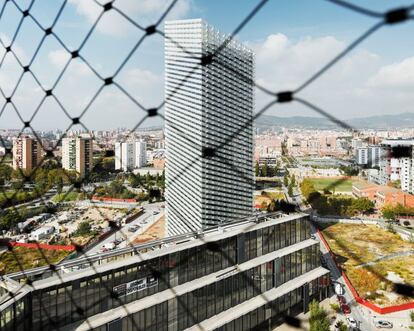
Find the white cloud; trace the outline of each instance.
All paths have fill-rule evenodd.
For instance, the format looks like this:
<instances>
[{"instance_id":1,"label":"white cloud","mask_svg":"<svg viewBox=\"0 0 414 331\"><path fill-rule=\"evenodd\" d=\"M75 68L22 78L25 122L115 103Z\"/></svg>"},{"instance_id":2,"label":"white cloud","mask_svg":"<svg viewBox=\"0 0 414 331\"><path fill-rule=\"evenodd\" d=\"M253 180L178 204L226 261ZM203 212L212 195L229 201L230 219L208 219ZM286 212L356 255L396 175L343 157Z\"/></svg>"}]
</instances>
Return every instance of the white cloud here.
<instances>
[{"instance_id":1,"label":"white cloud","mask_svg":"<svg viewBox=\"0 0 414 331\"><path fill-rule=\"evenodd\" d=\"M373 88L382 88L401 89L410 88L412 92L414 88L414 57L404 59L402 62L395 63L381 67L375 75L368 80L367 86Z\"/></svg>"},{"instance_id":2,"label":"white cloud","mask_svg":"<svg viewBox=\"0 0 414 331\"><path fill-rule=\"evenodd\" d=\"M48 58L51 63L59 70L63 70L64 67L69 60L70 60L71 56L68 52L62 49L58 49L60 50L54 50L48 53ZM79 60L72 60L69 66L71 71L71 73L78 75L85 75L90 74L90 70L86 64L83 61Z\"/></svg>"},{"instance_id":3,"label":"white cloud","mask_svg":"<svg viewBox=\"0 0 414 331\"><path fill-rule=\"evenodd\" d=\"M380 56L365 49L360 48L348 54L298 94L312 102L328 112L340 118L360 117L383 113L398 113L410 111L409 107L414 101L414 96L411 92L414 85L414 57L389 65L384 65ZM296 41L292 41L285 35L280 33L268 36L262 43L257 43L252 46L256 53L256 78L257 82L275 92L297 88L338 54L346 47L346 43L331 36L313 38L309 37ZM298 104L276 106L266 114L283 115L281 116L300 115L315 116L314 112ZM264 106L269 99L261 92L257 92L256 105L257 110ZM384 93L384 88L389 89Z\"/></svg>"},{"instance_id":4,"label":"white cloud","mask_svg":"<svg viewBox=\"0 0 414 331\"><path fill-rule=\"evenodd\" d=\"M172 0L119 0L114 3L114 6L130 17L133 20L143 27L153 24L157 21L169 6ZM122 36L131 31L132 25L118 13L113 10L109 10L102 18L97 26L97 30L105 34L116 36ZM75 6L77 13L86 17L89 22L95 22L97 18L102 11L102 7L91 0L69 0L69 3ZM191 0L179 0L167 15L167 19L176 19L184 17L190 11ZM109 1L102 0L99 2L103 4Z\"/></svg>"}]
</instances>

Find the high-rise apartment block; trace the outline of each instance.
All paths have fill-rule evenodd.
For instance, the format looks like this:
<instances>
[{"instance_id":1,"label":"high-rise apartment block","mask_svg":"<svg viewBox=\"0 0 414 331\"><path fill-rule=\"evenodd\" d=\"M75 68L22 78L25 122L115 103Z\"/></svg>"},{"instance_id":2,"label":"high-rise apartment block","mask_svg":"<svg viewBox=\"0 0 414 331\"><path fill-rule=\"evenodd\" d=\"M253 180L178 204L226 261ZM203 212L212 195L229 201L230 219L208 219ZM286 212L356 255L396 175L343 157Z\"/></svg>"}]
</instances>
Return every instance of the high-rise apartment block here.
<instances>
[{"instance_id":1,"label":"high-rise apartment block","mask_svg":"<svg viewBox=\"0 0 414 331\"><path fill-rule=\"evenodd\" d=\"M370 168L378 167L380 166L381 150L381 146L371 145L370 146L364 147L359 147L355 149L355 158L358 165L364 165Z\"/></svg>"},{"instance_id":2,"label":"high-rise apartment block","mask_svg":"<svg viewBox=\"0 0 414 331\"><path fill-rule=\"evenodd\" d=\"M388 139L382 141L381 144L380 175L381 184L385 185L390 181L400 180L402 190L409 193L414 193L414 157L413 153L414 139Z\"/></svg>"},{"instance_id":3,"label":"high-rise apartment block","mask_svg":"<svg viewBox=\"0 0 414 331\"><path fill-rule=\"evenodd\" d=\"M93 168L93 142L92 138L88 135L79 135L81 136L64 138L62 140L62 166L64 169L78 172L81 178L85 177Z\"/></svg>"},{"instance_id":4,"label":"high-rise apartment block","mask_svg":"<svg viewBox=\"0 0 414 331\"><path fill-rule=\"evenodd\" d=\"M119 142L115 143L115 169L118 170L130 171L136 168L141 168L145 166L147 162L146 153L146 142L142 141L137 141Z\"/></svg>"},{"instance_id":5,"label":"high-rise apartment block","mask_svg":"<svg viewBox=\"0 0 414 331\"><path fill-rule=\"evenodd\" d=\"M30 171L37 166L38 166L41 161L42 155L42 149L40 143L36 139L25 136L13 138L13 169L20 169Z\"/></svg>"},{"instance_id":6,"label":"high-rise apartment block","mask_svg":"<svg viewBox=\"0 0 414 331\"><path fill-rule=\"evenodd\" d=\"M254 57L253 52L243 45L222 34L201 19L193 19L165 22L165 66L166 120L165 124L166 170L167 230L170 235L207 227L213 224L223 223L251 215L253 211L253 130L252 126ZM201 61L207 56L212 56L212 61Z\"/></svg>"}]
</instances>

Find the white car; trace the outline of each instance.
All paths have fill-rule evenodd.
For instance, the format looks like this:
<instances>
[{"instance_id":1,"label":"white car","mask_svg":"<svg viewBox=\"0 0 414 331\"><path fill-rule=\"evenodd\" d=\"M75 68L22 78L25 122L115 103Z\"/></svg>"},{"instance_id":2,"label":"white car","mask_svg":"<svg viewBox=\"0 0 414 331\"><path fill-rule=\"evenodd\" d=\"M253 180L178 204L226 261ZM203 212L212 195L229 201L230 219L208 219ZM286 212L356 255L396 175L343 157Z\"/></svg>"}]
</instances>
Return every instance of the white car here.
<instances>
[{"instance_id":1,"label":"white car","mask_svg":"<svg viewBox=\"0 0 414 331\"><path fill-rule=\"evenodd\" d=\"M335 293L338 295L342 295L341 296L345 294L345 292L341 284L339 283L337 283L334 288L335 289Z\"/></svg>"},{"instance_id":2,"label":"white car","mask_svg":"<svg viewBox=\"0 0 414 331\"><path fill-rule=\"evenodd\" d=\"M358 326L358 324L356 320L352 317L347 317L346 320L349 327L353 328L357 328Z\"/></svg>"},{"instance_id":3,"label":"white car","mask_svg":"<svg viewBox=\"0 0 414 331\"><path fill-rule=\"evenodd\" d=\"M385 328L389 329L393 328L393 324L391 322L384 320L378 320L374 322L375 326L378 328Z\"/></svg>"}]
</instances>

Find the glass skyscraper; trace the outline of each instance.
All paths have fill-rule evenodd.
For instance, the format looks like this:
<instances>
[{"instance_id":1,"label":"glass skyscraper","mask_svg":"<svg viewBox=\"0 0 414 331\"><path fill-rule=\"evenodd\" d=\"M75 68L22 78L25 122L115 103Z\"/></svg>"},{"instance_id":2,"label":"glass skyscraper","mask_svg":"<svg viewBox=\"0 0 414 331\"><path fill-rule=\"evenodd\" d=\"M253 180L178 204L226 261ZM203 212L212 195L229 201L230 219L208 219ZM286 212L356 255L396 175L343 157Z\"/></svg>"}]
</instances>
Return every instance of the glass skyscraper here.
<instances>
[{"instance_id":1,"label":"glass skyscraper","mask_svg":"<svg viewBox=\"0 0 414 331\"><path fill-rule=\"evenodd\" d=\"M252 80L254 72L254 53L243 45L230 39L200 19L165 22L165 69L166 73L165 88L166 98L165 131L167 156L166 167L167 231L170 236L253 215L253 130L252 126L253 92ZM210 55L213 61L203 61Z\"/></svg>"}]
</instances>

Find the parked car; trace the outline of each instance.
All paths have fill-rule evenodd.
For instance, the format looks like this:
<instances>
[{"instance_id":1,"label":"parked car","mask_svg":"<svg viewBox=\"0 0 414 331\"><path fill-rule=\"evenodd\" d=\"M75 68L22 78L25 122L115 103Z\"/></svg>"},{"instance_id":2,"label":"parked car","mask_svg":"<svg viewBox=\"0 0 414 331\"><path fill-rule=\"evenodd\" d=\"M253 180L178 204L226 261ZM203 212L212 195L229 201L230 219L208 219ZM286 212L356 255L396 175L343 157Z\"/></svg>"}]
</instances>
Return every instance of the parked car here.
<instances>
[{"instance_id":1,"label":"parked car","mask_svg":"<svg viewBox=\"0 0 414 331\"><path fill-rule=\"evenodd\" d=\"M389 329L393 328L393 324L391 322L384 320L378 320L374 322L375 326L378 328L385 328Z\"/></svg>"},{"instance_id":2,"label":"parked car","mask_svg":"<svg viewBox=\"0 0 414 331\"><path fill-rule=\"evenodd\" d=\"M116 246L115 242L107 242L109 243L105 243L103 246L105 249L110 250L114 249Z\"/></svg>"},{"instance_id":3,"label":"parked car","mask_svg":"<svg viewBox=\"0 0 414 331\"><path fill-rule=\"evenodd\" d=\"M341 296L345 294L344 288L343 288L342 284L338 283L336 283L334 289L335 289L335 293L339 296Z\"/></svg>"},{"instance_id":4,"label":"parked car","mask_svg":"<svg viewBox=\"0 0 414 331\"><path fill-rule=\"evenodd\" d=\"M351 312L351 311L350 307L346 304L342 304L341 307L342 310L344 314L350 314Z\"/></svg>"},{"instance_id":5,"label":"parked car","mask_svg":"<svg viewBox=\"0 0 414 331\"><path fill-rule=\"evenodd\" d=\"M138 230L139 226L135 225L131 226L128 228L129 233L130 232L136 232Z\"/></svg>"},{"instance_id":6,"label":"parked car","mask_svg":"<svg viewBox=\"0 0 414 331\"><path fill-rule=\"evenodd\" d=\"M344 296L340 295L338 295L337 298L339 303L342 305L346 304L346 300Z\"/></svg>"},{"instance_id":7,"label":"parked car","mask_svg":"<svg viewBox=\"0 0 414 331\"><path fill-rule=\"evenodd\" d=\"M346 320L349 327L354 329L358 328L358 324L356 320L352 317L347 317Z\"/></svg>"}]
</instances>

